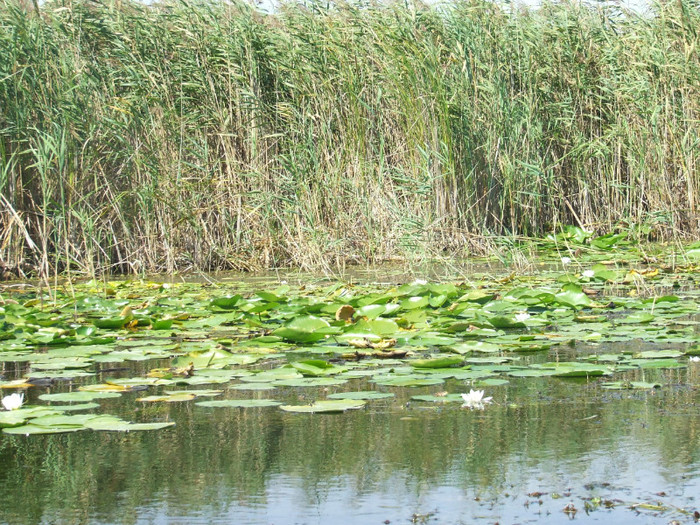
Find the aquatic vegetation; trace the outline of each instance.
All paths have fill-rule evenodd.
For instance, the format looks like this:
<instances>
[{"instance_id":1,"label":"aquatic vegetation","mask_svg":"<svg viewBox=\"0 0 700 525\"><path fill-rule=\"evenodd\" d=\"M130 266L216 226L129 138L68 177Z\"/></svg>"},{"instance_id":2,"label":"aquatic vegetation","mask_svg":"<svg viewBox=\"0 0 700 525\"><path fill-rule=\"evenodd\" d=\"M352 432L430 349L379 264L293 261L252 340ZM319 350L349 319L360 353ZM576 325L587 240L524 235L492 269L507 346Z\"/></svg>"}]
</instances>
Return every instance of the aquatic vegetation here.
<instances>
[{"instance_id":1,"label":"aquatic vegetation","mask_svg":"<svg viewBox=\"0 0 700 525\"><path fill-rule=\"evenodd\" d=\"M396 2L285 2L271 14L245 2L96 2L83 0L39 2L41 15L25 10L26 1L2 0L0 6L0 188L3 231L0 258L16 272L28 272L27 263L43 273L141 272L276 267L335 268L347 261L373 262L391 258L426 259L435 254L497 253L507 265L529 265L529 250L514 243L520 236L543 236L554 225L567 225L550 238L561 249L557 260L574 273L581 271L578 244L607 251L635 240L697 236L698 174L698 65L700 16L694 0L650 3L648 16L626 11L618 5L547 2L539 9L511 9L510 4L476 0L446 3ZM147 321L115 310L94 316L97 328ZM236 311L237 291L231 289L215 300L221 312ZM156 319L151 328L169 330L173 319ZM700 247L690 246L685 260L698 262Z\"/></svg>"},{"instance_id":2,"label":"aquatic vegetation","mask_svg":"<svg viewBox=\"0 0 700 525\"><path fill-rule=\"evenodd\" d=\"M542 252L555 265L536 274L512 274L503 279L485 274L443 283L417 281L395 285L355 285L324 281L313 285L220 283L204 286L194 283L165 284L146 281L87 282L53 290L50 298L35 288L3 290L4 304L0 305L2 388L23 388L30 404L17 403L20 393L4 397L0 423L6 432L20 434L89 430L155 430L173 426L166 406L193 403L197 410L216 408L251 410L266 408L300 413L341 412L351 409L400 406L399 397L449 407L458 402L475 409L503 395L511 381L583 381L608 390L649 390L668 386L657 378L627 377L631 370L652 375L656 370L684 370L697 360L698 291L694 284L696 267L667 264L675 256L658 250L654 267L612 260L604 243L579 257L594 273L584 284L569 269L559 270L557 251ZM163 411L143 411L136 421L109 414L110 400L117 398L142 407L163 407ZM165 319L170 323L166 330L157 324ZM119 321L95 323L96 318Z\"/></svg>"},{"instance_id":3,"label":"aquatic vegetation","mask_svg":"<svg viewBox=\"0 0 700 525\"><path fill-rule=\"evenodd\" d=\"M24 394L15 393L8 396L3 397L1 401L4 408L9 411L19 409L23 405L24 399Z\"/></svg>"},{"instance_id":4,"label":"aquatic vegetation","mask_svg":"<svg viewBox=\"0 0 700 525\"><path fill-rule=\"evenodd\" d=\"M483 409L485 405L492 401L492 397L484 397L484 390L475 390L471 389L469 393L464 393L460 394L463 401L463 406L473 409Z\"/></svg>"}]
</instances>

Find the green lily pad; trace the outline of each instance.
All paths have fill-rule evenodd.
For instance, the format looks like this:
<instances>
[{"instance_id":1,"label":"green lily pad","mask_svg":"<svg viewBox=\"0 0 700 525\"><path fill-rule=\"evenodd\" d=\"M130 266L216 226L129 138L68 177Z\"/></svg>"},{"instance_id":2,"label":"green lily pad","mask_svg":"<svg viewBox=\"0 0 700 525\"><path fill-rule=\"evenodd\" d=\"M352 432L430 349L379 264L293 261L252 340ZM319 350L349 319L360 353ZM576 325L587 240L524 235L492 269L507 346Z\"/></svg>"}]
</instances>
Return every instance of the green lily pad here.
<instances>
[{"instance_id":1,"label":"green lily pad","mask_svg":"<svg viewBox=\"0 0 700 525\"><path fill-rule=\"evenodd\" d=\"M497 344L481 341L469 341L457 344L449 347L449 350L460 354L464 354L472 352L493 353L499 352L501 349Z\"/></svg>"},{"instance_id":2,"label":"green lily pad","mask_svg":"<svg viewBox=\"0 0 700 525\"><path fill-rule=\"evenodd\" d=\"M405 310L411 310L424 308L429 305L429 298L426 296L415 296L407 299L401 302L401 308Z\"/></svg>"},{"instance_id":3,"label":"green lily pad","mask_svg":"<svg viewBox=\"0 0 700 525\"><path fill-rule=\"evenodd\" d=\"M460 394L448 394L443 396L429 395L420 395L412 396L411 399L417 401L421 401L437 403L442 403L463 402L463 399Z\"/></svg>"},{"instance_id":4,"label":"green lily pad","mask_svg":"<svg viewBox=\"0 0 700 525\"><path fill-rule=\"evenodd\" d=\"M636 353L633 356L634 359L670 359L679 357L685 354L683 352L675 350L652 350L650 351L644 351Z\"/></svg>"},{"instance_id":5,"label":"green lily pad","mask_svg":"<svg viewBox=\"0 0 700 525\"><path fill-rule=\"evenodd\" d=\"M93 320L93 324L97 327L103 329L120 329L122 328L133 319L133 316L128 316L124 317L118 316L119 317L102 318Z\"/></svg>"},{"instance_id":6,"label":"green lily pad","mask_svg":"<svg viewBox=\"0 0 700 525\"><path fill-rule=\"evenodd\" d=\"M99 403L91 402L84 402L86 403L81 403L66 405L51 405L51 408L58 410L62 412L71 411L76 411L89 410L97 408L101 408Z\"/></svg>"},{"instance_id":7,"label":"green lily pad","mask_svg":"<svg viewBox=\"0 0 700 525\"><path fill-rule=\"evenodd\" d=\"M317 377L337 374L346 370L345 368L336 366L322 360L305 360L291 363L289 364L304 376Z\"/></svg>"},{"instance_id":8,"label":"green lily pad","mask_svg":"<svg viewBox=\"0 0 700 525\"><path fill-rule=\"evenodd\" d=\"M0 411L0 427L7 426L14 426L19 425L32 418L51 415L58 415L63 412L53 407L24 407L16 410L6 411Z\"/></svg>"},{"instance_id":9,"label":"green lily pad","mask_svg":"<svg viewBox=\"0 0 700 525\"><path fill-rule=\"evenodd\" d=\"M349 410L362 408L367 402L363 400L349 399L335 399L331 400L320 400L308 405L283 405L279 407L286 412L307 413L339 413Z\"/></svg>"},{"instance_id":10,"label":"green lily pad","mask_svg":"<svg viewBox=\"0 0 700 525\"><path fill-rule=\"evenodd\" d=\"M166 395L155 395L138 398L137 397L136 401L143 402L180 402L192 400L196 397L194 394L186 393L178 393L180 394Z\"/></svg>"},{"instance_id":11,"label":"green lily pad","mask_svg":"<svg viewBox=\"0 0 700 525\"><path fill-rule=\"evenodd\" d=\"M582 290L581 286L573 283L563 285L561 292L554 295L555 301L561 305L576 309L591 305L591 300Z\"/></svg>"},{"instance_id":12,"label":"green lily pad","mask_svg":"<svg viewBox=\"0 0 700 525\"><path fill-rule=\"evenodd\" d=\"M657 383L644 382L632 381L618 381L614 382L601 383L601 387L605 389L616 390L629 390L631 389L648 390L662 387L661 384Z\"/></svg>"},{"instance_id":13,"label":"green lily pad","mask_svg":"<svg viewBox=\"0 0 700 525\"><path fill-rule=\"evenodd\" d=\"M323 377L305 377L297 379L290 379L275 381L274 386L300 387L329 386L333 386L345 384L347 381L343 379Z\"/></svg>"},{"instance_id":14,"label":"green lily pad","mask_svg":"<svg viewBox=\"0 0 700 525\"><path fill-rule=\"evenodd\" d=\"M3 433L17 435L51 434L74 432L85 430L87 428L82 425L66 425L58 427L49 427L39 426L31 424L7 428L3 428Z\"/></svg>"},{"instance_id":15,"label":"green lily pad","mask_svg":"<svg viewBox=\"0 0 700 525\"><path fill-rule=\"evenodd\" d=\"M239 302L242 297L241 295L235 295L233 296L228 296L215 298L211 300L211 305L217 308L225 310L233 310Z\"/></svg>"},{"instance_id":16,"label":"green lily pad","mask_svg":"<svg viewBox=\"0 0 700 525\"><path fill-rule=\"evenodd\" d=\"M449 357L444 357L428 359L418 359L409 361L412 367L419 368L445 368L462 364L465 360L461 357L455 356L447 356Z\"/></svg>"},{"instance_id":17,"label":"green lily pad","mask_svg":"<svg viewBox=\"0 0 700 525\"><path fill-rule=\"evenodd\" d=\"M50 394L43 394L39 396L39 399L46 401L70 402L74 401L89 402L98 399L116 398L121 396L121 393L117 392L106 392L74 391L75 392L70 392Z\"/></svg>"},{"instance_id":18,"label":"green lily pad","mask_svg":"<svg viewBox=\"0 0 700 525\"><path fill-rule=\"evenodd\" d=\"M246 383L242 384L238 384L230 387L230 389L237 390L264 391L269 390L273 390L278 387L270 383Z\"/></svg>"},{"instance_id":19,"label":"green lily pad","mask_svg":"<svg viewBox=\"0 0 700 525\"><path fill-rule=\"evenodd\" d=\"M516 320L514 316L494 316L488 318L488 322L495 328L526 328L527 326L524 322Z\"/></svg>"},{"instance_id":20,"label":"green lily pad","mask_svg":"<svg viewBox=\"0 0 700 525\"><path fill-rule=\"evenodd\" d=\"M268 399L230 399L228 400L221 400L203 401L195 403L198 406L214 408L254 408L278 406L282 404L276 400Z\"/></svg>"},{"instance_id":21,"label":"green lily pad","mask_svg":"<svg viewBox=\"0 0 700 525\"><path fill-rule=\"evenodd\" d=\"M158 430L174 426L174 422L133 423L128 422L116 417L107 415L103 416L99 416L85 423L85 428L98 431L113 431L124 432L139 431Z\"/></svg>"},{"instance_id":22,"label":"green lily pad","mask_svg":"<svg viewBox=\"0 0 700 525\"><path fill-rule=\"evenodd\" d=\"M390 398L395 397L395 394L391 393L387 393L374 391L357 391L353 392L344 392L336 393L328 395L328 399L338 399L361 400L372 400Z\"/></svg>"},{"instance_id":23,"label":"green lily pad","mask_svg":"<svg viewBox=\"0 0 700 525\"><path fill-rule=\"evenodd\" d=\"M617 324L645 324L650 322L656 318L653 314L646 312L637 312L617 321Z\"/></svg>"},{"instance_id":24,"label":"green lily pad","mask_svg":"<svg viewBox=\"0 0 700 525\"><path fill-rule=\"evenodd\" d=\"M412 387L429 386L441 384L445 381L440 378L427 378L405 377L395 377L397 378L382 379L374 380L376 384L384 386L407 387Z\"/></svg>"},{"instance_id":25,"label":"green lily pad","mask_svg":"<svg viewBox=\"0 0 700 525\"><path fill-rule=\"evenodd\" d=\"M329 332L330 324L325 320L315 316L297 317L285 325L285 326L274 331L273 334L286 340L298 343L310 343L318 341L326 337Z\"/></svg>"}]
</instances>

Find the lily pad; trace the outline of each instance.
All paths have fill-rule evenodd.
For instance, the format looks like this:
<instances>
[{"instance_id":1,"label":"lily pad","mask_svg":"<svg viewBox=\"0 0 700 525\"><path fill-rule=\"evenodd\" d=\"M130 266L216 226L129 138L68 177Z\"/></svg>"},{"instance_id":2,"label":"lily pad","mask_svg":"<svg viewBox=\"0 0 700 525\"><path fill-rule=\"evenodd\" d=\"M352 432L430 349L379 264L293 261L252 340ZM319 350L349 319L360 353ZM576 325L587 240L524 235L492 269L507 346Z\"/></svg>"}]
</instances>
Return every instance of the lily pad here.
<instances>
[{"instance_id":1,"label":"lily pad","mask_svg":"<svg viewBox=\"0 0 700 525\"><path fill-rule=\"evenodd\" d=\"M283 405L279 407L286 412L309 413L339 413L349 410L362 408L367 402L363 400L351 399L334 399L330 400L320 400L308 405Z\"/></svg>"},{"instance_id":2,"label":"lily pad","mask_svg":"<svg viewBox=\"0 0 700 525\"><path fill-rule=\"evenodd\" d=\"M463 399L460 394L447 394L442 396L432 395L420 395L412 396L411 399L417 401L421 401L437 403L442 403L463 402Z\"/></svg>"},{"instance_id":3,"label":"lily pad","mask_svg":"<svg viewBox=\"0 0 700 525\"><path fill-rule=\"evenodd\" d=\"M375 391L356 391L354 392L344 392L336 393L328 395L328 399L339 399L362 400L374 400L379 399L392 398L396 395L392 393L379 392Z\"/></svg>"},{"instance_id":4,"label":"lily pad","mask_svg":"<svg viewBox=\"0 0 700 525\"><path fill-rule=\"evenodd\" d=\"M460 365L464 362L463 358L456 356L450 356L446 357L442 357L429 359L421 359L411 360L410 363L414 368L443 368Z\"/></svg>"},{"instance_id":5,"label":"lily pad","mask_svg":"<svg viewBox=\"0 0 700 525\"><path fill-rule=\"evenodd\" d=\"M327 334L332 332L326 330L330 328L330 324L325 320L315 316L297 317L285 325L285 326L274 331L273 334L286 340L298 343L310 343L318 341L326 337Z\"/></svg>"},{"instance_id":6,"label":"lily pad","mask_svg":"<svg viewBox=\"0 0 700 525\"><path fill-rule=\"evenodd\" d=\"M7 434L22 435L47 434L56 434L81 431L86 429L86 427L82 425L66 425L58 427L47 427L30 424L8 428L3 428L3 432Z\"/></svg>"},{"instance_id":7,"label":"lily pad","mask_svg":"<svg viewBox=\"0 0 700 525\"><path fill-rule=\"evenodd\" d=\"M85 427L97 431L115 431L124 432L139 431L158 430L174 426L174 422L133 423L128 422L116 417L107 415L103 416L99 416L85 423Z\"/></svg>"},{"instance_id":8,"label":"lily pad","mask_svg":"<svg viewBox=\"0 0 700 525\"><path fill-rule=\"evenodd\" d=\"M214 408L254 408L278 406L282 404L276 400L268 399L230 399L228 400L219 400L203 401L195 403L198 406Z\"/></svg>"},{"instance_id":9,"label":"lily pad","mask_svg":"<svg viewBox=\"0 0 700 525\"><path fill-rule=\"evenodd\" d=\"M117 392L104 392L98 391L94 392L86 391L76 391L71 392L48 394L43 394L39 396L39 399L46 401L70 402L72 401L89 402L98 399L116 398L121 396L121 393Z\"/></svg>"},{"instance_id":10,"label":"lily pad","mask_svg":"<svg viewBox=\"0 0 700 525\"><path fill-rule=\"evenodd\" d=\"M618 381L614 382L601 383L601 387L605 389L616 390L629 390L634 389L645 390L649 390L661 387L661 384L657 383L646 382L630 381Z\"/></svg>"}]
</instances>

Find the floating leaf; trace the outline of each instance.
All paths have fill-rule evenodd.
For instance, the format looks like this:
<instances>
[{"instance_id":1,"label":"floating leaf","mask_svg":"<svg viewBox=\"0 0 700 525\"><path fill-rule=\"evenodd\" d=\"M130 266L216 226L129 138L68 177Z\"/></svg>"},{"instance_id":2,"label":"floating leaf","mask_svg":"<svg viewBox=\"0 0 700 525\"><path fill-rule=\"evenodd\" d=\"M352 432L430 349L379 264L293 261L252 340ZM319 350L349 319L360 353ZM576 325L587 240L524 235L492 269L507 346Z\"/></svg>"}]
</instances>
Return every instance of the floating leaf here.
<instances>
[{"instance_id":1,"label":"floating leaf","mask_svg":"<svg viewBox=\"0 0 700 525\"><path fill-rule=\"evenodd\" d=\"M616 382L612 382L602 383L601 386L603 388L613 390L626 390L635 389L648 390L658 388L662 385L658 383L643 382L633 381L618 381Z\"/></svg>"},{"instance_id":2,"label":"floating leaf","mask_svg":"<svg viewBox=\"0 0 700 525\"><path fill-rule=\"evenodd\" d=\"M423 359L411 360L410 363L413 367L418 368L444 368L459 365L463 363L464 359L460 357L456 356L451 356L447 357L444 357L428 359Z\"/></svg>"},{"instance_id":3,"label":"floating leaf","mask_svg":"<svg viewBox=\"0 0 700 525\"><path fill-rule=\"evenodd\" d=\"M14 426L19 425L32 418L50 415L58 415L62 413L62 411L53 407L28 407L24 407L19 409L8 411L0 411L0 427L7 426Z\"/></svg>"},{"instance_id":4,"label":"floating leaf","mask_svg":"<svg viewBox=\"0 0 700 525\"><path fill-rule=\"evenodd\" d=\"M516 319L515 320L515 316L492 316L487 319L490 324L495 328L526 328L527 325L523 322Z\"/></svg>"},{"instance_id":5,"label":"floating leaf","mask_svg":"<svg viewBox=\"0 0 700 525\"><path fill-rule=\"evenodd\" d=\"M381 336L391 336L400 330L396 322L390 319L383 319L380 318L368 321L364 320L360 320L352 326L352 331L355 333L363 333L375 334Z\"/></svg>"},{"instance_id":6,"label":"floating leaf","mask_svg":"<svg viewBox=\"0 0 700 525\"><path fill-rule=\"evenodd\" d=\"M326 321L318 317L313 316L297 317L285 325L285 326L274 331L273 334L287 340L299 343L311 343L323 339L329 332L325 330L330 328L330 324Z\"/></svg>"},{"instance_id":7,"label":"floating leaf","mask_svg":"<svg viewBox=\"0 0 700 525\"><path fill-rule=\"evenodd\" d=\"M379 379L375 379L376 384L384 386L407 387L411 387L428 386L441 384L445 381L440 378L432 378L400 377L395 378Z\"/></svg>"},{"instance_id":8,"label":"floating leaf","mask_svg":"<svg viewBox=\"0 0 700 525\"><path fill-rule=\"evenodd\" d=\"M118 329L122 328L133 319L133 316L122 317L121 315L117 317L94 319L93 324L97 327L103 329Z\"/></svg>"},{"instance_id":9,"label":"floating leaf","mask_svg":"<svg viewBox=\"0 0 700 525\"><path fill-rule=\"evenodd\" d=\"M619 324L643 324L651 322L656 317L652 314L647 312L636 312L622 319L615 321Z\"/></svg>"},{"instance_id":10,"label":"floating leaf","mask_svg":"<svg viewBox=\"0 0 700 525\"><path fill-rule=\"evenodd\" d=\"M7 434L22 435L47 434L53 434L73 432L81 431L86 429L86 427L82 425L75 425L71 426L67 425L56 427L44 427L30 424L8 428L3 428L3 432Z\"/></svg>"},{"instance_id":11,"label":"floating leaf","mask_svg":"<svg viewBox=\"0 0 700 525\"><path fill-rule=\"evenodd\" d=\"M62 411L62 412L69 411L77 411L88 410L98 408L101 406L99 403L89 402L84 403L80 403L67 405L51 405L51 408Z\"/></svg>"},{"instance_id":12,"label":"floating leaf","mask_svg":"<svg viewBox=\"0 0 700 525\"><path fill-rule=\"evenodd\" d=\"M39 399L46 401L70 402L73 401L88 402L97 399L117 398L121 396L120 392L100 391L91 392L89 391L76 391L71 392L48 394L43 394L39 396Z\"/></svg>"},{"instance_id":13,"label":"floating leaf","mask_svg":"<svg viewBox=\"0 0 700 525\"><path fill-rule=\"evenodd\" d=\"M166 395L156 395L148 396L136 399L136 401L143 402L180 402L192 400L196 397L194 394L184 393L178 393L180 394Z\"/></svg>"},{"instance_id":14,"label":"floating leaf","mask_svg":"<svg viewBox=\"0 0 700 525\"><path fill-rule=\"evenodd\" d=\"M283 405L279 407L286 412L311 413L337 413L349 410L362 408L367 402L363 400L351 399L334 399L330 400L320 400L308 405Z\"/></svg>"},{"instance_id":15,"label":"floating leaf","mask_svg":"<svg viewBox=\"0 0 700 525\"><path fill-rule=\"evenodd\" d=\"M329 386L341 385L347 382L347 381L343 379L323 377L303 377L305 378L280 380L273 383L277 386L300 387Z\"/></svg>"},{"instance_id":16,"label":"floating leaf","mask_svg":"<svg viewBox=\"0 0 700 525\"><path fill-rule=\"evenodd\" d=\"M290 365L304 376L309 376L314 377L332 375L345 371L345 368L339 367L322 360L306 360L290 363Z\"/></svg>"},{"instance_id":17,"label":"floating leaf","mask_svg":"<svg viewBox=\"0 0 700 525\"><path fill-rule=\"evenodd\" d=\"M116 417L106 415L104 416L99 416L85 423L85 427L97 431L116 431L123 432L138 431L157 430L169 427L174 426L174 422L135 423L128 422Z\"/></svg>"},{"instance_id":18,"label":"floating leaf","mask_svg":"<svg viewBox=\"0 0 700 525\"><path fill-rule=\"evenodd\" d=\"M591 299L583 292L581 286L571 283L563 285L561 292L554 295L555 301L561 305L576 309L591 305Z\"/></svg>"},{"instance_id":19,"label":"floating leaf","mask_svg":"<svg viewBox=\"0 0 700 525\"><path fill-rule=\"evenodd\" d=\"M228 400L217 400L196 402L195 404L202 407L219 408L253 408L279 406L281 403L275 400L269 399L230 399Z\"/></svg>"},{"instance_id":20,"label":"floating leaf","mask_svg":"<svg viewBox=\"0 0 700 525\"><path fill-rule=\"evenodd\" d=\"M443 396L429 395L420 395L412 396L411 399L417 401L421 401L437 403L442 403L463 402L463 399L460 394L448 394Z\"/></svg>"},{"instance_id":21,"label":"floating leaf","mask_svg":"<svg viewBox=\"0 0 700 525\"><path fill-rule=\"evenodd\" d=\"M391 398L396 396L392 393L388 393L373 391L357 391L355 392L344 392L336 393L328 395L328 399L339 399L362 400L371 400Z\"/></svg>"},{"instance_id":22,"label":"floating leaf","mask_svg":"<svg viewBox=\"0 0 700 525\"><path fill-rule=\"evenodd\" d=\"M211 305L217 308L225 310L233 310L239 302L242 297L239 295L232 296L227 296L223 297L215 298L211 300Z\"/></svg>"},{"instance_id":23,"label":"floating leaf","mask_svg":"<svg viewBox=\"0 0 700 525\"><path fill-rule=\"evenodd\" d=\"M245 384L241 384L235 385L229 388L236 390L247 390L258 391L273 390L277 387L270 383L249 383Z\"/></svg>"},{"instance_id":24,"label":"floating leaf","mask_svg":"<svg viewBox=\"0 0 700 525\"><path fill-rule=\"evenodd\" d=\"M500 351L500 347L496 344L482 341L467 341L467 342L451 345L448 349L460 354L464 354L472 352L495 353Z\"/></svg>"},{"instance_id":25,"label":"floating leaf","mask_svg":"<svg viewBox=\"0 0 700 525\"><path fill-rule=\"evenodd\" d=\"M681 351L673 350L651 350L649 351L644 351L636 353L633 356L634 359L665 359L676 358L685 354Z\"/></svg>"}]
</instances>

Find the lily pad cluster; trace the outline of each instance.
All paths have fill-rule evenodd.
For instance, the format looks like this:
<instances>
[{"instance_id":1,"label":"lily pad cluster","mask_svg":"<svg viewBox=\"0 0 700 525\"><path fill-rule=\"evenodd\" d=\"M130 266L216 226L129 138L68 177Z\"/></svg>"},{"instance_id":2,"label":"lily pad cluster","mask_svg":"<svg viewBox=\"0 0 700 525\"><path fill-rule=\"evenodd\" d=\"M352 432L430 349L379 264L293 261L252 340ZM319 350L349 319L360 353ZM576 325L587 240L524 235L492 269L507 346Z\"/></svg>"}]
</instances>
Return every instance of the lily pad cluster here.
<instances>
[{"instance_id":1,"label":"lily pad cluster","mask_svg":"<svg viewBox=\"0 0 700 525\"><path fill-rule=\"evenodd\" d=\"M472 386L500 387L509 381L537 377L605 379L605 389L656 388L658 383L616 381L612 376L635 369L688 367L688 356L700 355L697 332L699 305L691 248L686 266L660 262L654 266L608 260L610 248L625 243L624 237L590 238L580 234L589 252L565 263L552 263L536 275L474 276L453 282L431 283L420 281L395 286L334 284L311 286L276 285L261 291L242 284L203 285L190 283L167 284L138 281L89 282L47 292L30 288L3 294L0 306L0 388L13 391L47 390L35 400L48 403L0 413L0 425L7 434L84 430L139 430L167 428L173 421L128 422L100 412L99 400L136 391L135 403L193 402L200 408L275 407L288 412L339 412L363 407L368 402L391 399L396 389L416 387L435 391L448 384L452 392L416 394L415 401L453 402ZM312 401L294 402L294 392L302 392L316 388ZM549 243L579 242L574 231L569 238L549 238ZM77 410L94 411L84 415L65 414Z\"/></svg>"}]
</instances>

